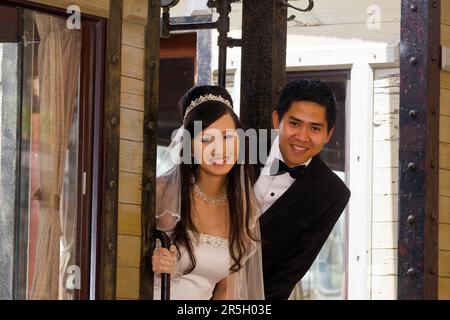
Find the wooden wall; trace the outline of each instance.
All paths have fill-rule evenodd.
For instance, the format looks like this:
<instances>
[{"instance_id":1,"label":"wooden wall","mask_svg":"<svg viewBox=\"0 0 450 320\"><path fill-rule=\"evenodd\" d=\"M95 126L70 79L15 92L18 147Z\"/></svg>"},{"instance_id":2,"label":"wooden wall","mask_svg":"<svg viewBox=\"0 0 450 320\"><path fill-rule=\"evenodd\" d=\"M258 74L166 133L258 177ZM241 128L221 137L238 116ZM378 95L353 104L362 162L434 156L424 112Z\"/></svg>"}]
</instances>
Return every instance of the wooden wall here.
<instances>
[{"instance_id":1,"label":"wooden wall","mask_svg":"<svg viewBox=\"0 0 450 320\"><path fill-rule=\"evenodd\" d=\"M143 143L144 78L144 64L145 30L147 10L147 1L143 0L124 0L122 44L121 110L120 133L119 184L118 250L117 291L117 299L139 299L139 275L141 232L141 190Z\"/></svg>"},{"instance_id":2,"label":"wooden wall","mask_svg":"<svg viewBox=\"0 0 450 320\"><path fill-rule=\"evenodd\" d=\"M399 135L399 106L400 72L399 68L391 68L387 69L375 69L374 74L373 145L373 168L372 229L371 283L372 287L372 299L379 299L388 300L396 299L397 287L397 255L398 223L398 165Z\"/></svg>"},{"instance_id":3,"label":"wooden wall","mask_svg":"<svg viewBox=\"0 0 450 320\"><path fill-rule=\"evenodd\" d=\"M439 205L439 293L439 299L450 299L450 72L441 71L440 119L440 137L439 164L440 168L439 185L440 192ZM441 0L441 42L442 46L450 47L450 0Z\"/></svg>"},{"instance_id":4,"label":"wooden wall","mask_svg":"<svg viewBox=\"0 0 450 320\"><path fill-rule=\"evenodd\" d=\"M66 8L72 5L78 5L80 8L82 13L93 15L105 18L108 18L109 14L109 0L33 0L33 2L39 3L55 7L62 8Z\"/></svg>"}]
</instances>

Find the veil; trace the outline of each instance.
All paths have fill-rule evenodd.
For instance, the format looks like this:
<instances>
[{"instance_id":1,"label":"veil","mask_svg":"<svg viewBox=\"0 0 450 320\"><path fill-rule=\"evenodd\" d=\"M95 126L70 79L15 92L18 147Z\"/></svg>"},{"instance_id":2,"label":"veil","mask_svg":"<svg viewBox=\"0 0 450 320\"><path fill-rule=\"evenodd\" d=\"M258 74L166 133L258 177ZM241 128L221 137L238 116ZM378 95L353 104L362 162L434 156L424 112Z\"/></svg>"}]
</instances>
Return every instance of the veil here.
<instances>
[{"instance_id":1,"label":"veil","mask_svg":"<svg viewBox=\"0 0 450 320\"><path fill-rule=\"evenodd\" d=\"M182 155L183 143L183 138L191 136L182 126L173 133L171 142L169 146L162 156L157 166L156 193L156 227L170 235L177 224L180 220L181 208L181 197L186 195L181 195L181 177L180 166L183 161ZM244 164L235 164L240 166L241 174L241 181L242 199L246 199L245 194L249 194L251 208L254 208L249 220L249 228L253 236L258 241L255 241L247 237L246 241L245 252L241 261L241 268L237 271L229 274L227 281L227 290L226 299L235 300L264 300L264 295L263 278L259 220L259 211L251 183L244 181ZM181 277L183 273L177 265L177 270L175 278ZM249 205L244 202L244 206Z\"/></svg>"}]
</instances>

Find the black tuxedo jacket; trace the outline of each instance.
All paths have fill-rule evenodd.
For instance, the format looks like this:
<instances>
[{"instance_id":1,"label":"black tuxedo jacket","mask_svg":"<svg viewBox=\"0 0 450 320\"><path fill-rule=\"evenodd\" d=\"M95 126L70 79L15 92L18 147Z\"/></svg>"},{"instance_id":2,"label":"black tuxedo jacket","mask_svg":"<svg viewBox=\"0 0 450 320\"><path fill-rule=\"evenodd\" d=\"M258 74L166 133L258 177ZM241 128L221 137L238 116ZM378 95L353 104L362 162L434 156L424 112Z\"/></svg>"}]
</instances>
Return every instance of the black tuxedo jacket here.
<instances>
[{"instance_id":1,"label":"black tuxedo jacket","mask_svg":"<svg viewBox=\"0 0 450 320\"><path fill-rule=\"evenodd\" d=\"M274 300L287 299L296 285L309 269L332 230L335 224L346 206L350 196L350 191L338 176L329 169L319 156L315 156L307 167L303 176L297 179L292 185L260 218L265 294L267 300Z\"/></svg>"}]
</instances>

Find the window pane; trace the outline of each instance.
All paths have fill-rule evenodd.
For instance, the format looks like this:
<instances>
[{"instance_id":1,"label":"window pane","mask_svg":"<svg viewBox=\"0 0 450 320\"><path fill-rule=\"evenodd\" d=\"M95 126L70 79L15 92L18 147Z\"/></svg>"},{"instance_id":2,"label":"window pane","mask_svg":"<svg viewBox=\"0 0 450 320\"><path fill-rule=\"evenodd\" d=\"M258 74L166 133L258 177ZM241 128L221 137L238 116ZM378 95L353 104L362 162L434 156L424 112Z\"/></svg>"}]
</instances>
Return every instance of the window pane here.
<instances>
[{"instance_id":1,"label":"window pane","mask_svg":"<svg viewBox=\"0 0 450 320\"><path fill-rule=\"evenodd\" d=\"M346 214L344 213L337 222L315 261L307 273L296 287L291 295L291 299L303 299L307 300L318 299L346 299L346 272L347 272L345 255L347 246L346 241L347 236L346 223ZM349 73L345 70L339 70L335 71L311 72L303 72L287 73L287 81L303 79L319 79L325 82L333 92L337 101L337 106L336 127L330 142L325 146L321 153L321 157L328 166L344 181L346 179L345 166L346 143L345 145L347 84L349 79Z\"/></svg>"},{"instance_id":2,"label":"window pane","mask_svg":"<svg viewBox=\"0 0 450 320\"><path fill-rule=\"evenodd\" d=\"M81 30L67 30L65 18L24 10L0 6L2 29L0 33L0 190L0 242L0 299L9 299L16 297L22 299L74 299L75 287L79 288L80 272L77 263L78 189L80 137L79 122L79 85L81 42ZM23 27L22 38L18 33L20 21Z\"/></svg>"},{"instance_id":3,"label":"window pane","mask_svg":"<svg viewBox=\"0 0 450 320\"><path fill-rule=\"evenodd\" d=\"M10 195L15 195L16 177L16 169L17 165L16 158L17 151L16 147L17 133L18 88L19 70L18 60L19 46L17 43L0 43L0 204L0 285L0 299L12 299L13 295L13 286L14 230L15 208L15 198Z\"/></svg>"},{"instance_id":4,"label":"window pane","mask_svg":"<svg viewBox=\"0 0 450 320\"><path fill-rule=\"evenodd\" d=\"M29 165L21 166L21 174L28 177L28 184L21 185L21 194L25 194L29 189L29 197L24 199L24 208L28 213L28 259L27 270L28 287L27 297L33 299L72 299L73 287L67 281L67 273L79 273L78 269L71 270L70 266L75 265L76 249L78 165L78 124L79 92L78 88L80 59L81 36L78 30L68 31L65 19L49 15L27 11L25 24L30 40L24 46L25 67L24 79L31 80L30 84L24 86L24 95L30 98L30 108L23 113L22 126L29 126L29 135L22 134L23 141L30 142L23 144L22 157L29 157Z\"/></svg>"}]
</instances>

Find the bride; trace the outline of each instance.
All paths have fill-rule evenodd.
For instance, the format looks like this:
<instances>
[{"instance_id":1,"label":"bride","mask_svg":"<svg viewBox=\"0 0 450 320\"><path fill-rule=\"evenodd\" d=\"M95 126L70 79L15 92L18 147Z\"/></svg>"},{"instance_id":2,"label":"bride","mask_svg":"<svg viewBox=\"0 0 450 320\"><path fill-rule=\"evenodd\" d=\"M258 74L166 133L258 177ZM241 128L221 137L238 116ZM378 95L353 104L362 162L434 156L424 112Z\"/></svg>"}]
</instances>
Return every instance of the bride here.
<instances>
[{"instance_id":1,"label":"bride","mask_svg":"<svg viewBox=\"0 0 450 320\"><path fill-rule=\"evenodd\" d=\"M250 166L241 159L245 157L244 142L239 139L238 132L243 126L233 110L232 98L224 88L217 86L198 86L189 90L179 102L183 117L183 124L176 134L157 168L156 205L156 222L159 229L169 234L173 244L169 250L159 247L154 250L152 257L152 268L155 275L154 298L159 300L161 287L160 273L171 273L171 299L264 299L259 226L258 219L259 215L252 187Z\"/></svg>"}]
</instances>

